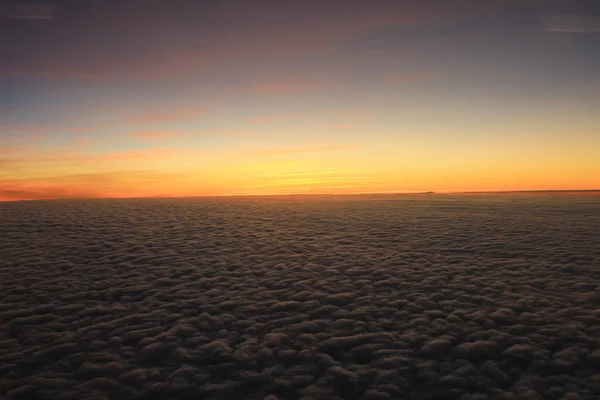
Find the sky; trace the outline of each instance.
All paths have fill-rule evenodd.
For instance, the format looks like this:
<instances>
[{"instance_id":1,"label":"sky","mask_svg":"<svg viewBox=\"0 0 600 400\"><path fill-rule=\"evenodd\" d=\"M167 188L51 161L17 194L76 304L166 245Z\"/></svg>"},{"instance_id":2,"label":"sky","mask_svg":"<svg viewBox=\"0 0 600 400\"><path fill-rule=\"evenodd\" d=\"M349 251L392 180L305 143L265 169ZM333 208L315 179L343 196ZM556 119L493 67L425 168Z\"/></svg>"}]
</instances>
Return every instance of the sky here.
<instances>
[{"instance_id":1,"label":"sky","mask_svg":"<svg viewBox=\"0 0 600 400\"><path fill-rule=\"evenodd\" d=\"M490 0L213 0L66 0L43 3L28 0L0 1L0 200L104 197L206 196L311 193L419 192L424 191L581 190L600 189L600 6L598 1Z\"/></svg>"}]
</instances>

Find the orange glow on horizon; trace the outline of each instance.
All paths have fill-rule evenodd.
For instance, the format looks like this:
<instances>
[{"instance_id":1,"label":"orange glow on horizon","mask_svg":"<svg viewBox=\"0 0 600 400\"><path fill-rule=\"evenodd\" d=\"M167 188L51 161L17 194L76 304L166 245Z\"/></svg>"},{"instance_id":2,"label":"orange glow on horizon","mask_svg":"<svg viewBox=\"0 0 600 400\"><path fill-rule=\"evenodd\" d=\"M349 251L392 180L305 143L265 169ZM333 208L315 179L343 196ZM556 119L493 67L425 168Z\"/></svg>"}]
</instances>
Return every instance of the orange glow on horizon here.
<instances>
[{"instance_id":1,"label":"orange glow on horizon","mask_svg":"<svg viewBox=\"0 0 600 400\"><path fill-rule=\"evenodd\" d=\"M1 161L5 175L0 175L0 201L50 198L173 197L247 195L395 193L413 193L433 191L438 193L540 190L595 190L600 188L600 162L595 160L593 149L581 149L576 159L567 158L553 145L549 145L542 158L534 158L526 147L511 151L510 163L503 159L501 146L496 146L501 154L480 154L474 149L465 148L456 153L432 147L428 142L400 145L359 143L351 144L318 144L303 146L248 148L244 147L211 151L168 146L145 149L96 152L84 142L83 148L78 144L68 151L54 152L42 149L17 147Z\"/></svg>"},{"instance_id":2,"label":"orange glow on horizon","mask_svg":"<svg viewBox=\"0 0 600 400\"><path fill-rule=\"evenodd\" d=\"M6 25L3 59L11 61L0 66L0 201L25 199L255 195L513 191L530 190L600 190L599 80L594 32L545 31L532 16L540 1L430 2L319 0L248 2L153 2L142 10L109 0L102 2L102 12L65 12L35 29L23 29L17 19Z\"/></svg>"}]
</instances>

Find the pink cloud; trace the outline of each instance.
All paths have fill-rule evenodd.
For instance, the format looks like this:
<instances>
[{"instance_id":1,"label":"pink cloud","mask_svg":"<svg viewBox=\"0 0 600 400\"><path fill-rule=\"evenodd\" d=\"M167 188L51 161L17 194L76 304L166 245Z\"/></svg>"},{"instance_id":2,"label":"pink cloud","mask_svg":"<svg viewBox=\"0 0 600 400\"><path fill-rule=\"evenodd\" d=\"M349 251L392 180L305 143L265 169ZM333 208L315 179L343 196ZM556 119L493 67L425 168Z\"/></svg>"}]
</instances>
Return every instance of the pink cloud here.
<instances>
[{"instance_id":1,"label":"pink cloud","mask_svg":"<svg viewBox=\"0 0 600 400\"><path fill-rule=\"evenodd\" d=\"M206 113L202 111L194 110L184 110L186 111L163 112L151 112L143 114L137 115L130 120L137 123L152 123L175 122L186 120L194 120L204 116Z\"/></svg>"},{"instance_id":2,"label":"pink cloud","mask_svg":"<svg viewBox=\"0 0 600 400\"><path fill-rule=\"evenodd\" d=\"M166 131L153 131L143 130L141 131L132 132L130 135L137 138L144 139L158 139L171 137L179 135L177 133Z\"/></svg>"},{"instance_id":3,"label":"pink cloud","mask_svg":"<svg viewBox=\"0 0 600 400\"><path fill-rule=\"evenodd\" d=\"M253 83L247 86L247 90L253 93L267 95L303 94L317 92L326 89L329 85L323 83L299 80L277 80L275 81L269 81Z\"/></svg>"},{"instance_id":4,"label":"pink cloud","mask_svg":"<svg viewBox=\"0 0 600 400\"><path fill-rule=\"evenodd\" d=\"M441 75L440 71L416 71L418 72L399 73L391 76L385 81L392 83L399 83L397 84L406 83L412 83L429 82L434 81L440 79Z\"/></svg>"}]
</instances>

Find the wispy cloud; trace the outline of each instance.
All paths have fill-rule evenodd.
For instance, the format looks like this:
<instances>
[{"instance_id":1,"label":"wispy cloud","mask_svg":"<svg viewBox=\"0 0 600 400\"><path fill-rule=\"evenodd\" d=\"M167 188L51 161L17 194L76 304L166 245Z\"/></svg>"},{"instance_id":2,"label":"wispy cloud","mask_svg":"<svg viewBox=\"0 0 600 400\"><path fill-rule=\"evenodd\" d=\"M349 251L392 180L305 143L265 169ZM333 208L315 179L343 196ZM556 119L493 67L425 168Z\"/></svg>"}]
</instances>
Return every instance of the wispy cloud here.
<instances>
[{"instance_id":1,"label":"wispy cloud","mask_svg":"<svg viewBox=\"0 0 600 400\"><path fill-rule=\"evenodd\" d=\"M195 110L185 110L183 111L176 111L168 112L156 111L141 114L134 116L131 120L131 122L140 123L159 123L176 122L190 120L195 120L203 117L207 114L205 111Z\"/></svg>"},{"instance_id":2,"label":"wispy cloud","mask_svg":"<svg viewBox=\"0 0 600 400\"><path fill-rule=\"evenodd\" d=\"M264 95L302 94L318 92L327 89L330 85L326 83L302 79L298 80L290 79L288 80L278 80L258 82L252 83L246 86L246 90L252 93Z\"/></svg>"},{"instance_id":3,"label":"wispy cloud","mask_svg":"<svg viewBox=\"0 0 600 400\"><path fill-rule=\"evenodd\" d=\"M144 170L132 171L125 170L119 171L102 172L81 174L68 174L45 178L5 179L0 179L0 201L40 199L75 198L122 197L153 196L159 183L177 178L180 175Z\"/></svg>"},{"instance_id":4,"label":"wispy cloud","mask_svg":"<svg viewBox=\"0 0 600 400\"><path fill-rule=\"evenodd\" d=\"M12 70L0 70L0 76L22 78L49 80L102 80L109 79L110 74L108 70L104 69L89 68L75 69L76 68L54 67L51 66L45 69L37 67L29 67Z\"/></svg>"},{"instance_id":5,"label":"wispy cloud","mask_svg":"<svg viewBox=\"0 0 600 400\"><path fill-rule=\"evenodd\" d=\"M48 150L41 154L35 154L31 155L21 154L17 157L5 158L4 160L6 165L17 166L30 166L42 164L92 164L121 161L142 160L148 160L154 158L163 158L176 154L176 148L166 147L164 148L156 148L140 150L117 151L97 153L92 153L79 151L75 152L72 151L49 155L52 151Z\"/></svg>"},{"instance_id":6,"label":"wispy cloud","mask_svg":"<svg viewBox=\"0 0 600 400\"><path fill-rule=\"evenodd\" d=\"M159 54L142 54L130 57L124 60L119 58L104 58L101 63L89 64L79 62L77 58L67 55L61 57L57 55L53 58L49 56L17 67L0 69L0 76L42 80L99 82L116 81L138 81L153 80L188 76L194 73L228 57L226 54L214 53L205 53L201 55L166 51Z\"/></svg>"},{"instance_id":7,"label":"wispy cloud","mask_svg":"<svg viewBox=\"0 0 600 400\"><path fill-rule=\"evenodd\" d=\"M3 144L0 148L0 155L11 156L26 154L29 152L34 151L38 148L38 144L34 141L24 141L10 140L6 140L7 144Z\"/></svg>"},{"instance_id":8,"label":"wispy cloud","mask_svg":"<svg viewBox=\"0 0 600 400\"><path fill-rule=\"evenodd\" d=\"M33 125L27 124L28 114L24 114L23 123L17 124L9 124L0 125L0 141L11 140L9 141L31 142L58 137L73 136L67 134L90 134L94 133L106 136L108 130L131 130L131 136L142 138L154 138L172 136L177 134L176 130L168 130L167 124L183 122L192 122L200 120L210 114L208 111L195 108L175 109L155 106L145 108L141 110L124 110L117 107L77 108L56 111L52 113L64 112L77 113L84 116L80 119L62 123L49 123L45 125ZM28 112L33 113L38 110L33 109ZM0 145L1 152L3 146Z\"/></svg>"},{"instance_id":9,"label":"wispy cloud","mask_svg":"<svg viewBox=\"0 0 600 400\"><path fill-rule=\"evenodd\" d=\"M414 83L429 82L439 80L441 77L441 73L438 71L434 71L429 70L425 71L417 71L401 73L397 73L387 77L385 80L386 82L399 84L408 83Z\"/></svg>"},{"instance_id":10,"label":"wispy cloud","mask_svg":"<svg viewBox=\"0 0 600 400\"><path fill-rule=\"evenodd\" d=\"M333 108L331 109L327 109L315 110L307 112L288 113L284 114L260 115L247 120L248 123L257 124L270 123L286 120L305 120L324 119L337 121L341 121L343 122L331 124L331 127L344 127L347 121L355 121L364 119L368 112L363 109L358 110L356 109Z\"/></svg>"},{"instance_id":11,"label":"wispy cloud","mask_svg":"<svg viewBox=\"0 0 600 400\"><path fill-rule=\"evenodd\" d=\"M264 156L274 156L296 154L317 153L338 151L353 150L358 148L357 146L347 145L328 145L326 146L302 147L285 147L262 149L256 151L255 153Z\"/></svg>"},{"instance_id":12,"label":"wispy cloud","mask_svg":"<svg viewBox=\"0 0 600 400\"><path fill-rule=\"evenodd\" d=\"M144 159L156 157L164 157L173 155L177 152L175 148L153 148L155 149L142 150L124 151L105 153L98 156L98 157L110 160L121 160Z\"/></svg>"},{"instance_id":13,"label":"wispy cloud","mask_svg":"<svg viewBox=\"0 0 600 400\"><path fill-rule=\"evenodd\" d=\"M47 126L18 125L0 125L0 134L5 135L11 135L14 137L18 136L19 138L23 138L23 135L29 135L25 137L28 139L36 139L40 137L39 135L47 133L52 131L52 128Z\"/></svg>"},{"instance_id":14,"label":"wispy cloud","mask_svg":"<svg viewBox=\"0 0 600 400\"><path fill-rule=\"evenodd\" d=\"M130 133L130 136L142 139L156 139L167 138L177 136L181 134L171 131L157 131L145 130L141 130Z\"/></svg>"},{"instance_id":15,"label":"wispy cloud","mask_svg":"<svg viewBox=\"0 0 600 400\"><path fill-rule=\"evenodd\" d=\"M294 116L290 115L275 115L271 116L265 116L253 118L247 121L250 123L255 124L259 124L275 122L284 120L288 120L294 118Z\"/></svg>"},{"instance_id":16,"label":"wispy cloud","mask_svg":"<svg viewBox=\"0 0 600 400\"><path fill-rule=\"evenodd\" d=\"M0 190L0 201L10 201L23 200L68 198L89 198L98 197L100 193L84 189L62 187L53 185L49 186L39 186L31 185L31 186L22 184L9 186L3 183L3 187Z\"/></svg>"}]
</instances>

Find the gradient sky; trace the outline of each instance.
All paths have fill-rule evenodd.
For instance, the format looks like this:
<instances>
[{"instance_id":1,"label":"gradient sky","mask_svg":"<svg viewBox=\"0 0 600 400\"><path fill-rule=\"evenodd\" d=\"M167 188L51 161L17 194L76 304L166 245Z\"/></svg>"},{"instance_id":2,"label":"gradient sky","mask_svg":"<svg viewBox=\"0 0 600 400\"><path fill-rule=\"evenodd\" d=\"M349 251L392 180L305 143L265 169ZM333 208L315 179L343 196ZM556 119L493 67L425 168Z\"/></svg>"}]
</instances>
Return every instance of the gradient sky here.
<instances>
[{"instance_id":1,"label":"gradient sky","mask_svg":"<svg viewBox=\"0 0 600 400\"><path fill-rule=\"evenodd\" d=\"M225 0L221 1L171 0L58 0L54 18L36 19L10 18L6 11L0 21L0 200L75 197L117 197L369 192L600 189L600 42L598 1L488 0ZM554 15L579 15L579 21L565 20Z\"/></svg>"}]
</instances>

